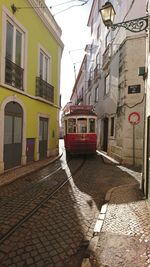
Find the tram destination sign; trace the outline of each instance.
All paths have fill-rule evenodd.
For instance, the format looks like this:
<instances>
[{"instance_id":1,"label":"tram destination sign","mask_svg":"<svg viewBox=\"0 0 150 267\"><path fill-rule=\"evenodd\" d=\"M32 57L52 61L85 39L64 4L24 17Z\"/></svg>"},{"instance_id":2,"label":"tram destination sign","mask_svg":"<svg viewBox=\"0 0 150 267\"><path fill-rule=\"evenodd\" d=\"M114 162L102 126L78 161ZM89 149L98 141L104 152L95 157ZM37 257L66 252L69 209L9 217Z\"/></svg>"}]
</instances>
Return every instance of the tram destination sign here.
<instances>
[{"instance_id":1,"label":"tram destination sign","mask_svg":"<svg viewBox=\"0 0 150 267\"><path fill-rule=\"evenodd\" d=\"M83 110L89 111L93 109L93 106L91 105L73 105L71 106L70 107L70 111L82 111L80 110L84 111Z\"/></svg>"},{"instance_id":2,"label":"tram destination sign","mask_svg":"<svg viewBox=\"0 0 150 267\"><path fill-rule=\"evenodd\" d=\"M141 91L141 85L140 84L138 85L132 85L128 86L128 94L133 94L142 92Z\"/></svg>"}]
</instances>

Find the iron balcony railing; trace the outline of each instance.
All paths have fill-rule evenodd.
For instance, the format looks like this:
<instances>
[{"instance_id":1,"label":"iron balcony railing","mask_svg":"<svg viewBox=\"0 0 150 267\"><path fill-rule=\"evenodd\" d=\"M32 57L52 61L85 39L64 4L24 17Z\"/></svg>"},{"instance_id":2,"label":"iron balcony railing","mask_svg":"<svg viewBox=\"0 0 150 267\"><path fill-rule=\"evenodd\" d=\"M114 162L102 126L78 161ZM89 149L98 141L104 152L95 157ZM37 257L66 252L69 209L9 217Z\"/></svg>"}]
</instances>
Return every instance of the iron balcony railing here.
<instances>
[{"instance_id":1,"label":"iron balcony railing","mask_svg":"<svg viewBox=\"0 0 150 267\"><path fill-rule=\"evenodd\" d=\"M18 89L23 90L23 79L24 69L23 69L19 66L17 65L7 58L6 57L5 64L5 83L14 87Z\"/></svg>"},{"instance_id":2,"label":"iron balcony railing","mask_svg":"<svg viewBox=\"0 0 150 267\"><path fill-rule=\"evenodd\" d=\"M54 87L39 77L36 77L36 96L42 97L43 98L53 103L54 101Z\"/></svg>"}]
</instances>

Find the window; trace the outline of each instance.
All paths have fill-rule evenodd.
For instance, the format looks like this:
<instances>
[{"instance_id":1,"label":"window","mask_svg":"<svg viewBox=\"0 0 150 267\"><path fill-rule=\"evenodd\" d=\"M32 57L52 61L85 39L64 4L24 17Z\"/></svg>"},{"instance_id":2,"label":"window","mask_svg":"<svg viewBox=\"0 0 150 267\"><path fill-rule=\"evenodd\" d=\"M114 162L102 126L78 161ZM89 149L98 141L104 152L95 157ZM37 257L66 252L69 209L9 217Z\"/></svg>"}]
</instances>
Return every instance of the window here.
<instances>
[{"instance_id":1,"label":"window","mask_svg":"<svg viewBox=\"0 0 150 267\"><path fill-rule=\"evenodd\" d=\"M10 60L18 66L22 67L23 64L22 59L22 54L23 34L19 28L15 25L11 24L8 20L7 22L6 31L6 58Z\"/></svg>"},{"instance_id":2,"label":"window","mask_svg":"<svg viewBox=\"0 0 150 267\"><path fill-rule=\"evenodd\" d=\"M6 58L10 59L11 61L13 58L13 25L7 21L7 25L6 40Z\"/></svg>"},{"instance_id":3,"label":"window","mask_svg":"<svg viewBox=\"0 0 150 267\"><path fill-rule=\"evenodd\" d=\"M90 106L91 104L91 95L89 95L89 97L88 102Z\"/></svg>"},{"instance_id":4,"label":"window","mask_svg":"<svg viewBox=\"0 0 150 267\"><path fill-rule=\"evenodd\" d=\"M100 24L97 28L97 40L99 40L100 36Z\"/></svg>"},{"instance_id":5,"label":"window","mask_svg":"<svg viewBox=\"0 0 150 267\"><path fill-rule=\"evenodd\" d=\"M43 48L40 45L39 50L39 56L38 77L36 77L36 96L40 97L49 101L53 103L54 103L54 86L50 84L50 64L50 57L47 52L45 52Z\"/></svg>"},{"instance_id":6,"label":"window","mask_svg":"<svg viewBox=\"0 0 150 267\"><path fill-rule=\"evenodd\" d=\"M91 81L93 77L93 65L90 69L90 73L89 73Z\"/></svg>"},{"instance_id":7,"label":"window","mask_svg":"<svg viewBox=\"0 0 150 267\"><path fill-rule=\"evenodd\" d=\"M91 118L89 120L89 132L91 133L95 133L95 119Z\"/></svg>"},{"instance_id":8,"label":"window","mask_svg":"<svg viewBox=\"0 0 150 267\"><path fill-rule=\"evenodd\" d=\"M68 119L68 133L75 133L76 131L76 119Z\"/></svg>"},{"instance_id":9,"label":"window","mask_svg":"<svg viewBox=\"0 0 150 267\"><path fill-rule=\"evenodd\" d=\"M98 87L96 87L95 90L95 102L98 102Z\"/></svg>"},{"instance_id":10,"label":"window","mask_svg":"<svg viewBox=\"0 0 150 267\"><path fill-rule=\"evenodd\" d=\"M93 32L93 26L94 22L92 18L91 25L91 35Z\"/></svg>"},{"instance_id":11,"label":"window","mask_svg":"<svg viewBox=\"0 0 150 267\"><path fill-rule=\"evenodd\" d=\"M100 55L101 54L97 53L96 58L96 65L99 65L100 63Z\"/></svg>"},{"instance_id":12,"label":"window","mask_svg":"<svg viewBox=\"0 0 150 267\"><path fill-rule=\"evenodd\" d=\"M81 118L80 120L80 117L77 121L77 125L78 133L87 133L87 119L85 119Z\"/></svg>"},{"instance_id":13,"label":"window","mask_svg":"<svg viewBox=\"0 0 150 267\"><path fill-rule=\"evenodd\" d=\"M115 123L114 117L111 117L110 126L110 136L114 136L114 121Z\"/></svg>"},{"instance_id":14,"label":"window","mask_svg":"<svg viewBox=\"0 0 150 267\"><path fill-rule=\"evenodd\" d=\"M110 75L108 74L105 78L105 82L104 95L107 95L109 93L110 89Z\"/></svg>"},{"instance_id":15,"label":"window","mask_svg":"<svg viewBox=\"0 0 150 267\"><path fill-rule=\"evenodd\" d=\"M40 59L39 74L41 79L47 82L49 81L49 71L50 59L41 49L40 52Z\"/></svg>"},{"instance_id":16,"label":"window","mask_svg":"<svg viewBox=\"0 0 150 267\"><path fill-rule=\"evenodd\" d=\"M14 23L10 21L7 18L6 23L6 41L5 68L5 83L17 88L18 89L23 89L23 67L24 61L23 63L23 58L24 38L24 34L22 30Z\"/></svg>"}]
</instances>

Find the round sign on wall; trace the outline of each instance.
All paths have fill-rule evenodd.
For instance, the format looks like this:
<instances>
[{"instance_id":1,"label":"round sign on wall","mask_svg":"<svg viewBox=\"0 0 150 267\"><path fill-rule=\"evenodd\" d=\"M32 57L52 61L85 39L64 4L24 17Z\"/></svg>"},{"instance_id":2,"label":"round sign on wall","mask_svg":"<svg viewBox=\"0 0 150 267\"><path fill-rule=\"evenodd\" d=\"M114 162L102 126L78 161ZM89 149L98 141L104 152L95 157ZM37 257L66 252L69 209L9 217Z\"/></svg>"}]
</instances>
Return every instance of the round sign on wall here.
<instances>
[{"instance_id":1,"label":"round sign on wall","mask_svg":"<svg viewBox=\"0 0 150 267\"><path fill-rule=\"evenodd\" d=\"M139 123L140 121L140 114L137 112L133 112L129 114L128 117L128 121L133 125L135 125Z\"/></svg>"}]
</instances>

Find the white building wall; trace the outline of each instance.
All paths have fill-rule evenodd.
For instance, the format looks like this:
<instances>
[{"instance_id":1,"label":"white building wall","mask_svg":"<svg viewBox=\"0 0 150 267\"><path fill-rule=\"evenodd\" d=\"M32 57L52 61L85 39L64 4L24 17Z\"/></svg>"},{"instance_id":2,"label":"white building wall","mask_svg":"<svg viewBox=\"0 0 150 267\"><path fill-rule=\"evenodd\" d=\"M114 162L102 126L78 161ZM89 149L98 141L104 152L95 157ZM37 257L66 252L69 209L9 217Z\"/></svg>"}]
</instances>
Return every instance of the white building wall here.
<instances>
[{"instance_id":1,"label":"white building wall","mask_svg":"<svg viewBox=\"0 0 150 267\"><path fill-rule=\"evenodd\" d=\"M106 1L102 1L94 0L88 23L88 26L93 27L93 31L91 35L91 43L93 48L95 45L95 49L90 55L88 71L90 72L90 69L93 65L93 70L96 63L96 55L99 50L100 58L100 68L101 70L99 78L97 82L95 82L93 77L92 87L87 88L87 102L90 94L91 96L92 105L94 102L94 95L95 87L99 86L99 99L98 103L95 103L95 109L98 115L98 139L99 147L103 150L103 143L106 138L104 130L104 122L105 118L108 118L107 147L107 152L121 161L126 164L132 164L133 150L133 142L132 140L133 136L131 126L128 121L128 117L129 113L135 111L140 113L141 120L138 126L136 126L136 140L135 165L142 165L143 149L143 123L144 111L143 107L144 103L143 95L144 91L144 82L142 77L138 77L138 68L145 65L145 40L146 36L145 32L137 33L133 33L124 29L125 28L116 29L115 31L109 30L105 27L98 13L98 3L101 7ZM116 23L132 19L146 15L146 0L142 1L138 0L129 0L125 1L121 0L111 0L112 3L116 11L116 15L114 23ZM141 84L141 93L130 95L128 93L128 86ZM105 77L109 74L110 78L110 92L106 95L104 94L105 88ZM114 116L115 123L114 136L110 135L111 117ZM98 25L100 25L100 35L98 40L96 34ZM106 40L106 35L107 37L107 43Z\"/></svg>"}]
</instances>

